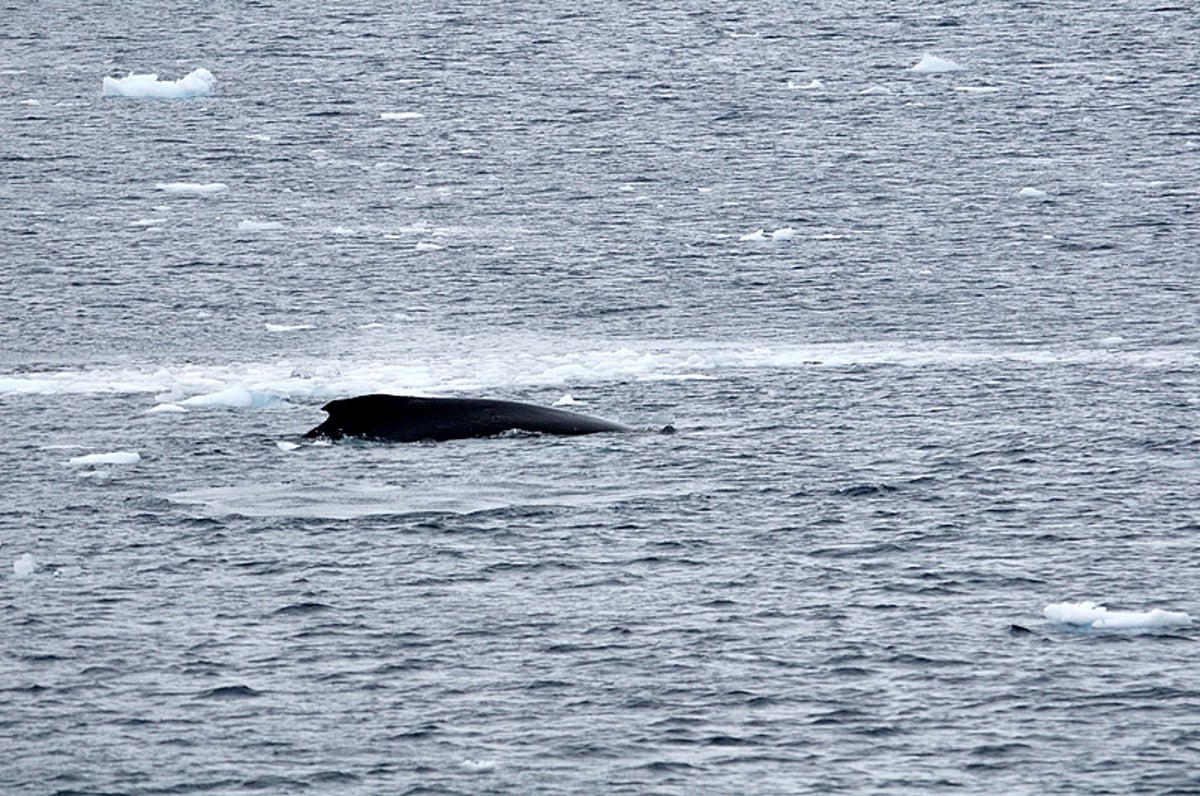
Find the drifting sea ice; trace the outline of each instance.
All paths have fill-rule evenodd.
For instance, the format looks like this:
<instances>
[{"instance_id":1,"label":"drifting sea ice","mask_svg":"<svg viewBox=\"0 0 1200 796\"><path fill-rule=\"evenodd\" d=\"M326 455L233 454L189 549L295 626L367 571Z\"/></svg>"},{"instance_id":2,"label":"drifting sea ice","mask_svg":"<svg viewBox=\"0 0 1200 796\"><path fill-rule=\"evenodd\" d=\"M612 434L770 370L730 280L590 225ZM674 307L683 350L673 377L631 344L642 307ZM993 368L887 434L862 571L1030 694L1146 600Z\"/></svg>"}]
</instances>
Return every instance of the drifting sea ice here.
<instances>
[{"instance_id":1,"label":"drifting sea ice","mask_svg":"<svg viewBox=\"0 0 1200 796\"><path fill-rule=\"evenodd\" d=\"M280 222L268 221L258 221L246 219L238 223L238 230L245 232L255 232L280 230L284 229L284 225Z\"/></svg>"},{"instance_id":2,"label":"drifting sea ice","mask_svg":"<svg viewBox=\"0 0 1200 796\"><path fill-rule=\"evenodd\" d=\"M74 466L88 466L104 464L117 465L133 464L140 461L140 455L133 451L116 451L112 452L87 454L68 459L67 464Z\"/></svg>"},{"instance_id":3,"label":"drifting sea ice","mask_svg":"<svg viewBox=\"0 0 1200 796\"><path fill-rule=\"evenodd\" d=\"M182 195L209 195L223 192L229 189L227 185L219 182L209 183L179 182L171 182L167 183L156 183L155 188L168 193Z\"/></svg>"},{"instance_id":4,"label":"drifting sea ice","mask_svg":"<svg viewBox=\"0 0 1200 796\"><path fill-rule=\"evenodd\" d=\"M131 74L124 78L104 77L103 82L103 97L114 97L148 99L184 99L210 96L214 90L215 78L207 69L199 68L184 77L174 81L159 81L156 74Z\"/></svg>"},{"instance_id":5,"label":"drifting sea ice","mask_svg":"<svg viewBox=\"0 0 1200 796\"><path fill-rule=\"evenodd\" d=\"M179 406L186 408L258 409L276 403L279 399L273 394L238 386L225 389L217 392L194 396L178 402Z\"/></svg>"},{"instance_id":6,"label":"drifting sea ice","mask_svg":"<svg viewBox=\"0 0 1200 796\"><path fill-rule=\"evenodd\" d=\"M13 561L13 568L14 576L18 578L27 578L36 570L36 564L31 554L25 553Z\"/></svg>"},{"instance_id":7,"label":"drifting sea ice","mask_svg":"<svg viewBox=\"0 0 1200 796\"><path fill-rule=\"evenodd\" d=\"M1098 630L1151 630L1187 626L1191 624L1191 618L1186 612L1175 612L1156 609L1149 611L1110 611L1105 607L1089 601L1076 603L1060 603L1047 605L1043 612L1046 619L1055 624L1079 631Z\"/></svg>"},{"instance_id":8,"label":"drifting sea ice","mask_svg":"<svg viewBox=\"0 0 1200 796\"><path fill-rule=\"evenodd\" d=\"M954 61L926 53L922 58L911 70L918 73L929 74L962 71L964 68Z\"/></svg>"},{"instance_id":9,"label":"drifting sea ice","mask_svg":"<svg viewBox=\"0 0 1200 796\"><path fill-rule=\"evenodd\" d=\"M381 120L411 120L424 118L424 114L419 112L409 111L405 112L385 112L380 114Z\"/></svg>"},{"instance_id":10,"label":"drifting sea ice","mask_svg":"<svg viewBox=\"0 0 1200 796\"><path fill-rule=\"evenodd\" d=\"M759 229L754 232L743 235L739 237L739 241L759 242L772 241L777 242L790 240L794 238L795 232L791 226L787 227L779 228L768 234L764 229Z\"/></svg>"}]
</instances>

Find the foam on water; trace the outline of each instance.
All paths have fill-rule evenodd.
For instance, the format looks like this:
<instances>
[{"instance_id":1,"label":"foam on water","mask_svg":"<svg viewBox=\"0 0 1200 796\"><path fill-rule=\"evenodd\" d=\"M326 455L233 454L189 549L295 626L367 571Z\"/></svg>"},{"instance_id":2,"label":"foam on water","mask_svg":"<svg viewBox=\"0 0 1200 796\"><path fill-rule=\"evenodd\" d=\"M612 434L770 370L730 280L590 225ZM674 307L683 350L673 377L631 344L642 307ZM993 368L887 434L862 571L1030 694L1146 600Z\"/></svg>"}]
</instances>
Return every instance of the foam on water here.
<instances>
[{"instance_id":1,"label":"foam on water","mask_svg":"<svg viewBox=\"0 0 1200 796\"><path fill-rule=\"evenodd\" d=\"M212 95L215 85L215 78L207 69L199 68L182 78L172 81L159 81L157 74L130 74L123 78L104 77L103 81L102 96L109 97L152 99L184 99L206 97Z\"/></svg>"},{"instance_id":2,"label":"foam on water","mask_svg":"<svg viewBox=\"0 0 1200 796\"><path fill-rule=\"evenodd\" d=\"M1043 612L1046 619L1055 624L1078 631L1136 631L1155 630L1188 626L1193 622L1187 613L1155 609L1148 611L1111 611L1102 605L1088 601L1074 603L1065 602L1047 605Z\"/></svg>"}]
</instances>

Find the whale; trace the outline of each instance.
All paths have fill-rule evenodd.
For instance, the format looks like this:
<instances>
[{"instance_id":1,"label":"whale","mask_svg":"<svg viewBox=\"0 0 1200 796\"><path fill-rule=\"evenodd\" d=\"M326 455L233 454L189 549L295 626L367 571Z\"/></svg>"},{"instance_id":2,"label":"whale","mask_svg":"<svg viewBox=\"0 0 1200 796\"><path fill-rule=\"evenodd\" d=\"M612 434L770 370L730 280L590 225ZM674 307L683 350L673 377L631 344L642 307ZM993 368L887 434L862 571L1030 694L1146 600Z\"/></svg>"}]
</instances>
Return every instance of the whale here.
<instances>
[{"instance_id":1,"label":"whale","mask_svg":"<svg viewBox=\"0 0 1200 796\"><path fill-rule=\"evenodd\" d=\"M626 425L565 410L506 400L475 398L424 397L386 394L369 394L329 401L321 408L329 414L326 420L305 434L305 438L336 440L351 438L389 442L441 441L491 436L514 431L553 435L580 435L604 432L627 432L635 430Z\"/></svg>"}]
</instances>

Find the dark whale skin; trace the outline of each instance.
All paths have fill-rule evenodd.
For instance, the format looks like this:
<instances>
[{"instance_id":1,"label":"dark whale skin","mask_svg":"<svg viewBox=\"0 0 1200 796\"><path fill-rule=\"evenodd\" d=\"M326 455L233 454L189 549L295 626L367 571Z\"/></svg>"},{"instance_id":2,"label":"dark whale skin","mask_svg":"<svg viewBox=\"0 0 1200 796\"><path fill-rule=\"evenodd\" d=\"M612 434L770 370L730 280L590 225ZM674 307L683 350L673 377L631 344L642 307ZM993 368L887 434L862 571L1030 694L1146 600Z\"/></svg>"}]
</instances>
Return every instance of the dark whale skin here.
<instances>
[{"instance_id":1,"label":"dark whale skin","mask_svg":"<svg viewBox=\"0 0 1200 796\"><path fill-rule=\"evenodd\" d=\"M331 401L322 408L330 415L325 421L305 434L306 438L342 439L347 437L390 442L440 441L497 435L510 430L557 435L578 435L605 432L626 432L634 430L622 424L563 410L504 400L461 398L434 398L380 394L371 394Z\"/></svg>"}]
</instances>

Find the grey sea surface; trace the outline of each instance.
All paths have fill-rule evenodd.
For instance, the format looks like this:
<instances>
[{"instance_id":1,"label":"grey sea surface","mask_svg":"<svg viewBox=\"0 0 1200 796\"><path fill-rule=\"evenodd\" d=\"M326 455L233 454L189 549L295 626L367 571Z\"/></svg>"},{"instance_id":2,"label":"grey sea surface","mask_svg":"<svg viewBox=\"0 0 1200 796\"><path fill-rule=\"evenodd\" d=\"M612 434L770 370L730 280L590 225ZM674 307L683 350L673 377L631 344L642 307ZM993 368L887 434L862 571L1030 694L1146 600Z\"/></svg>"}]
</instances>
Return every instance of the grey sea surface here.
<instances>
[{"instance_id":1,"label":"grey sea surface","mask_svg":"<svg viewBox=\"0 0 1200 796\"><path fill-rule=\"evenodd\" d=\"M1200 672L1192 625L1109 632L1051 625L1042 609L1063 602L1200 614L1200 267L1200 13L1193 3L705 3L218 3L204 7L84 2L9 5L0 28L0 404L0 792L8 794L317 793L1193 793L1200 789ZM515 435L432 444L314 443L303 438L329 399L376 391L559 402L639 430L574 438ZM138 73L175 81L201 67L216 78L212 95L172 101L104 97L102 79ZM954 62L955 71L914 70L929 55Z\"/></svg>"}]
</instances>

